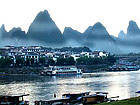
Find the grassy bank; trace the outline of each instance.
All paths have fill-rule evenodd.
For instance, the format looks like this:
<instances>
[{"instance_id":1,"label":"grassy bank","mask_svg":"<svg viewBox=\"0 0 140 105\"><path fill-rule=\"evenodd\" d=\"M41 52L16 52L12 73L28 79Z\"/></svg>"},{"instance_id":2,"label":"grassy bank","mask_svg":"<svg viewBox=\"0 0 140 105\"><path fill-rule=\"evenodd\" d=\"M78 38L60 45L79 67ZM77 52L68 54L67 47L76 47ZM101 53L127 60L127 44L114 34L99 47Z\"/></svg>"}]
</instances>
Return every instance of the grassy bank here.
<instances>
[{"instance_id":1,"label":"grassy bank","mask_svg":"<svg viewBox=\"0 0 140 105\"><path fill-rule=\"evenodd\" d=\"M130 98L130 99L120 100L121 101L111 102L111 103L101 103L101 104L96 104L96 105L140 105L140 97ZM95 105L95 104L94 105Z\"/></svg>"}]
</instances>

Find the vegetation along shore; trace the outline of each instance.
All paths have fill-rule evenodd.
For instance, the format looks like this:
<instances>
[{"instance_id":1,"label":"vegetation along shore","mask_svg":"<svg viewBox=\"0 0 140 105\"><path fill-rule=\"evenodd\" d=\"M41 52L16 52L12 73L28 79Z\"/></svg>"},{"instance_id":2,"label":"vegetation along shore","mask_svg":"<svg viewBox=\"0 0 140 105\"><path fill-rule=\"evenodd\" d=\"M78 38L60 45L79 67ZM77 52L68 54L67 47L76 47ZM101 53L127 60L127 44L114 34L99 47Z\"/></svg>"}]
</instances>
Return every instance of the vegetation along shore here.
<instances>
[{"instance_id":1,"label":"vegetation along shore","mask_svg":"<svg viewBox=\"0 0 140 105\"><path fill-rule=\"evenodd\" d=\"M109 103L107 102L108 103L104 103L96 104L97 105L140 105L140 95L139 97L135 97L127 99L122 100ZM95 104L94 104L94 105L95 105Z\"/></svg>"}]
</instances>

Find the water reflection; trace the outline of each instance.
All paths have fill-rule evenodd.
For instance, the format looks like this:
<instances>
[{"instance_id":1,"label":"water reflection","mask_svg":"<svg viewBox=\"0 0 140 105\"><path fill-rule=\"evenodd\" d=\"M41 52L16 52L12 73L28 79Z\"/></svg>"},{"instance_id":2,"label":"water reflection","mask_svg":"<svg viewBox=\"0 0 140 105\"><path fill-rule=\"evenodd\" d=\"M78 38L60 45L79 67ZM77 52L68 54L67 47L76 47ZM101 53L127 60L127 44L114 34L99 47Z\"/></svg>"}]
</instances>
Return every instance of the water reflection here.
<instances>
[{"instance_id":1,"label":"water reflection","mask_svg":"<svg viewBox=\"0 0 140 105\"><path fill-rule=\"evenodd\" d=\"M57 96L57 98L61 98L62 94L67 93L72 93L85 92L89 91L93 93L97 91L109 92L109 97L116 96L120 96L120 99L122 99L135 96L135 91L139 90L140 88L140 71L136 71L132 72L106 72L98 73L86 74L79 76L71 76L65 77L67 76L62 77L58 77L52 76L54 77L42 76L24 76L26 75L20 76L1 76L0 79L0 94L11 93L11 94L14 93L14 94L19 93L28 93L31 95L25 98L28 100L32 103L36 100L43 100L52 99L54 92Z\"/></svg>"}]
</instances>

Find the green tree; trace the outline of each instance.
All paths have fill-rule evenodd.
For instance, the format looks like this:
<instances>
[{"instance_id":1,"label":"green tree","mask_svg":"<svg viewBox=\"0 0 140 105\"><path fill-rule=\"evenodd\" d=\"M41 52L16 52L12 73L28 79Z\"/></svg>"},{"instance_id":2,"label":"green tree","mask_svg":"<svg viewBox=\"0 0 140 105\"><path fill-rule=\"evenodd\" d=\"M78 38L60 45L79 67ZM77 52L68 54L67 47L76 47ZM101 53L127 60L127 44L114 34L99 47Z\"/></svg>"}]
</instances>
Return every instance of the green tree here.
<instances>
[{"instance_id":1,"label":"green tree","mask_svg":"<svg viewBox=\"0 0 140 105\"><path fill-rule=\"evenodd\" d=\"M26 66L30 66L31 62L30 64L31 60L30 58L27 58L25 62L25 63Z\"/></svg>"},{"instance_id":2,"label":"green tree","mask_svg":"<svg viewBox=\"0 0 140 105\"><path fill-rule=\"evenodd\" d=\"M111 65L115 63L117 59L116 58L114 55L109 55L106 57L107 63L107 64Z\"/></svg>"},{"instance_id":3,"label":"green tree","mask_svg":"<svg viewBox=\"0 0 140 105\"><path fill-rule=\"evenodd\" d=\"M31 65L34 65L34 58L31 58Z\"/></svg>"},{"instance_id":4,"label":"green tree","mask_svg":"<svg viewBox=\"0 0 140 105\"><path fill-rule=\"evenodd\" d=\"M41 65L45 65L46 59L45 57L41 57L39 58L39 62Z\"/></svg>"},{"instance_id":5,"label":"green tree","mask_svg":"<svg viewBox=\"0 0 140 105\"><path fill-rule=\"evenodd\" d=\"M25 62L24 58L18 57L16 59L16 66L23 66Z\"/></svg>"},{"instance_id":6,"label":"green tree","mask_svg":"<svg viewBox=\"0 0 140 105\"><path fill-rule=\"evenodd\" d=\"M57 58L57 60L56 65L59 66L64 66L65 64L65 59L63 58Z\"/></svg>"},{"instance_id":7,"label":"green tree","mask_svg":"<svg viewBox=\"0 0 140 105\"><path fill-rule=\"evenodd\" d=\"M49 59L48 61L48 65L53 66L55 66L55 61L53 59Z\"/></svg>"},{"instance_id":8,"label":"green tree","mask_svg":"<svg viewBox=\"0 0 140 105\"><path fill-rule=\"evenodd\" d=\"M66 58L65 63L67 65L75 65L75 62L73 57L68 57L70 58Z\"/></svg>"},{"instance_id":9,"label":"green tree","mask_svg":"<svg viewBox=\"0 0 140 105\"><path fill-rule=\"evenodd\" d=\"M0 66L3 67L8 67L13 63L13 59L9 57L4 57L6 58L3 57L1 58L0 59Z\"/></svg>"}]
</instances>

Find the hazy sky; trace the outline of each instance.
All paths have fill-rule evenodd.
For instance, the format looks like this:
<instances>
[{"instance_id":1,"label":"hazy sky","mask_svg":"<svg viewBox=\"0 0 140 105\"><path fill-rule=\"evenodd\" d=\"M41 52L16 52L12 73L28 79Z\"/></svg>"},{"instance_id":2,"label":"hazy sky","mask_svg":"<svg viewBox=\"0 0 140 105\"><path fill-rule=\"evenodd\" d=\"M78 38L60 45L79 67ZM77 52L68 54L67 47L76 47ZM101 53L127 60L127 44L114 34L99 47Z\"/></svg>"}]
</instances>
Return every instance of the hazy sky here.
<instances>
[{"instance_id":1,"label":"hazy sky","mask_svg":"<svg viewBox=\"0 0 140 105\"><path fill-rule=\"evenodd\" d=\"M89 25L93 26L96 22L101 22L107 29L109 33L115 36L117 36L120 31L120 30L124 30L126 32L129 20L133 20L137 22L138 25L140 25L140 0L0 0L0 25L5 24L6 28L7 31L13 28L14 27L20 27L27 32L29 25L31 24L38 12L45 10L45 9L48 10L52 18L63 33L64 27L71 27L76 30L83 32L86 30Z\"/></svg>"}]
</instances>

